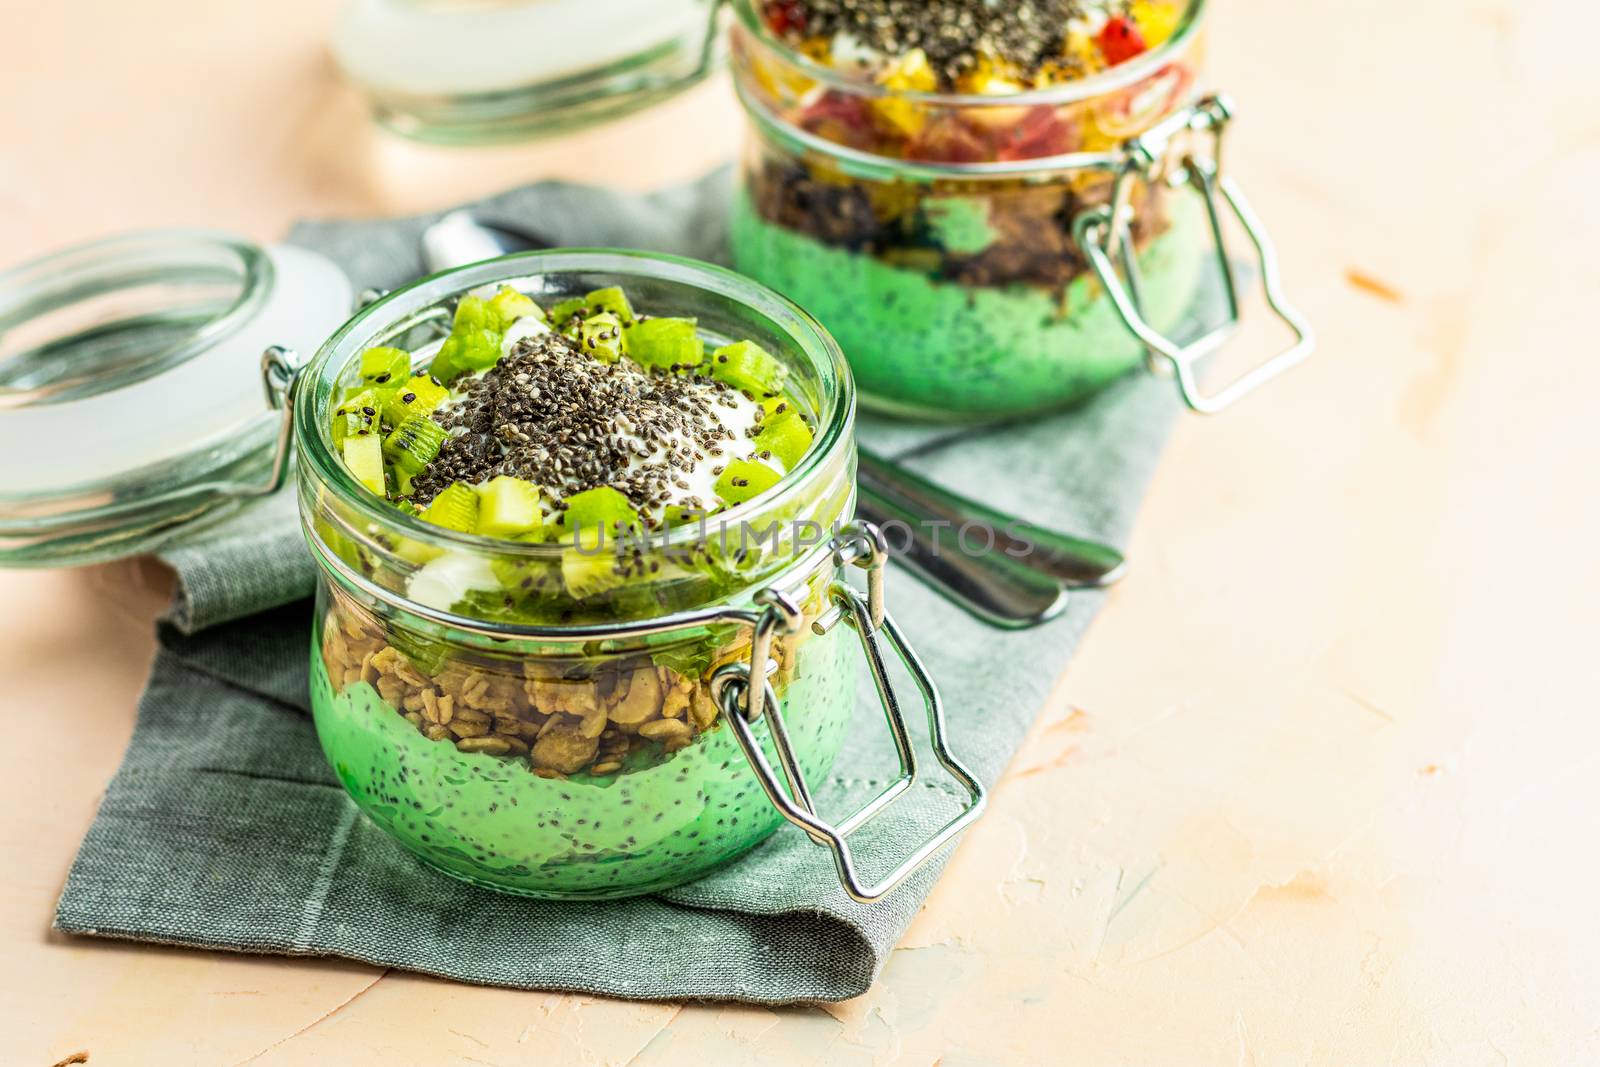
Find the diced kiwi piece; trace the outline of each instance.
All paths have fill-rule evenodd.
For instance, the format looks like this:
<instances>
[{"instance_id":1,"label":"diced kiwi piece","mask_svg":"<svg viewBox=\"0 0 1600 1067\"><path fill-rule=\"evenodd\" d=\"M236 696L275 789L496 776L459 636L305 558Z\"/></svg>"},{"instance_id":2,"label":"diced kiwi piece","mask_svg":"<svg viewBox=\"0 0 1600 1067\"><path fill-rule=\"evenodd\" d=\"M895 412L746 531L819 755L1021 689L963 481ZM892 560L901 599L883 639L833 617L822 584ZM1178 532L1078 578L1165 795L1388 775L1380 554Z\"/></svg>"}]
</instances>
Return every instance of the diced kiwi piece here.
<instances>
[{"instance_id":1,"label":"diced kiwi piece","mask_svg":"<svg viewBox=\"0 0 1600 1067\"><path fill-rule=\"evenodd\" d=\"M800 409L798 404L787 396L781 394L762 399L761 404L764 415L769 418L773 416L780 415L790 412L798 412Z\"/></svg>"},{"instance_id":2,"label":"diced kiwi piece","mask_svg":"<svg viewBox=\"0 0 1600 1067\"><path fill-rule=\"evenodd\" d=\"M458 300L453 318L452 333L478 329L498 330L499 315L493 310L488 300L476 295L466 295Z\"/></svg>"},{"instance_id":3,"label":"diced kiwi piece","mask_svg":"<svg viewBox=\"0 0 1600 1067\"><path fill-rule=\"evenodd\" d=\"M394 552L399 558L420 566L429 562L443 554L444 550L435 546L410 538L396 536L394 540Z\"/></svg>"},{"instance_id":4,"label":"diced kiwi piece","mask_svg":"<svg viewBox=\"0 0 1600 1067\"><path fill-rule=\"evenodd\" d=\"M349 397L336 407L332 420L331 433L335 447L340 449L347 437L361 435L362 431L375 432L378 426L377 414L379 410L380 401L375 389L365 389Z\"/></svg>"},{"instance_id":5,"label":"diced kiwi piece","mask_svg":"<svg viewBox=\"0 0 1600 1067\"><path fill-rule=\"evenodd\" d=\"M379 496L386 496L384 463L381 438L374 434L360 434L347 437L343 443L343 457L351 472L361 484Z\"/></svg>"},{"instance_id":6,"label":"diced kiwi piece","mask_svg":"<svg viewBox=\"0 0 1600 1067\"><path fill-rule=\"evenodd\" d=\"M578 533L587 537L586 531L604 530L608 532L638 526L639 515L623 493L607 485L574 494L566 498L564 525L569 533Z\"/></svg>"},{"instance_id":7,"label":"diced kiwi piece","mask_svg":"<svg viewBox=\"0 0 1600 1067\"><path fill-rule=\"evenodd\" d=\"M615 363L623 353L622 324L618 317L609 311L591 315L582 322L577 339L582 349L602 362Z\"/></svg>"},{"instance_id":8,"label":"diced kiwi piece","mask_svg":"<svg viewBox=\"0 0 1600 1067\"><path fill-rule=\"evenodd\" d=\"M402 423L388 435L383 444L383 454L392 464L398 477L408 480L418 474L436 458L447 436L447 431L427 415L415 414L406 417Z\"/></svg>"},{"instance_id":9,"label":"diced kiwi piece","mask_svg":"<svg viewBox=\"0 0 1600 1067\"><path fill-rule=\"evenodd\" d=\"M365 383L379 386L403 380L410 372L411 358L409 353L398 348L384 346L371 348L363 352L360 359L360 374Z\"/></svg>"},{"instance_id":10,"label":"diced kiwi piece","mask_svg":"<svg viewBox=\"0 0 1600 1067\"><path fill-rule=\"evenodd\" d=\"M705 361L705 346L697 331L697 320L692 318L651 318L635 322L625 330L627 352L633 359L646 366L668 369L694 369Z\"/></svg>"},{"instance_id":11,"label":"diced kiwi piece","mask_svg":"<svg viewBox=\"0 0 1600 1067\"><path fill-rule=\"evenodd\" d=\"M500 358L502 333L498 314L488 301L476 296L464 296L457 304L451 332L430 365L432 376L447 384L464 372L485 370L495 365Z\"/></svg>"},{"instance_id":12,"label":"diced kiwi piece","mask_svg":"<svg viewBox=\"0 0 1600 1067\"><path fill-rule=\"evenodd\" d=\"M391 426L399 426L409 415L428 415L442 405L450 394L447 389L427 375L412 375L386 401L382 413Z\"/></svg>"},{"instance_id":13,"label":"diced kiwi piece","mask_svg":"<svg viewBox=\"0 0 1600 1067\"><path fill-rule=\"evenodd\" d=\"M540 527L542 523L539 489L528 481L503 475L495 478L479 489L479 508L476 532L484 536L504 538L527 533Z\"/></svg>"},{"instance_id":14,"label":"diced kiwi piece","mask_svg":"<svg viewBox=\"0 0 1600 1067\"><path fill-rule=\"evenodd\" d=\"M562 575L568 594L577 599L585 599L621 586L626 580L617 568L617 558L613 542L595 530L580 534L577 545L564 549L562 556Z\"/></svg>"},{"instance_id":15,"label":"diced kiwi piece","mask_svg":"<svg viewBox=\"0 0 1600 1067\"><path fill-rule=\"evenodd\" d=\"M460 344L452 344L453 338L448 338L431 360L428 366L429 375L447 386L467 370L466 365L458 359Z\"/></svg>"},{"instance_id":16,"label":"diced kiwi piece","mask_svg":"<svg viewBox=\"0 0 1600 1067\"><path fill-rule=\"evenodd\" d=\"M733 505L749 500L777 484L782 477L777 471L762 463L750 460L733 460L726 467L714 486L717 496L726 503Z\"/></svg>"},{"instance_id":17,"label":"diced kiwi piece","mask_svg":"<svg viewBox=\"0 0 1600 1067\"><path fill-rule=\"evenodd\" d=\"M613 286L592 291L585 296L584 301L591 313L612 313L624 325L632 324L635 318L634 312L624 292L620 287Z\"/></svg>"},{"instance_id":18,"label":"diced kiwi piece","mask_svg":"<svg viewBox=\"0 0 1600 1067\"><path fill-rule=\"evenodd\" d=\"M431 376L447 384L465 372L486 370L495 365L501 357L501 335L491 329L470 327L453 333L444 343L430 365Z\"/></svg>"},{"instance_id":19,"label":"diced kiwi piece","mask_svg":"<svg viewBox=\"0 0 1600 1067\"><path fill-rule=\"evenodd\" d=\"M583 316L587 312L588 304L585 298L575 297L559 302L551 307L549 311L549 321L554 328L563 329L574 316Z\"/></svg>"},{"instance_id":20,"label":"diced kiwi piece","mask_svg":"<svg viewBox=\"0 0 1600 1067\"><path fill-rule=\"evenodd\" d=\"M705 508L691 508L680 505L670 505L663 509L663 515L662 519L664 526L670 529L681 526L698 524L706 519L709 513Z\"/></svg>"},{"instance_id":21,"label":"diced kiwi piece","mask_svg":"<svg viewBox=\"0 0 1600 1067\"><path fill-rule=\"evenodd\" d=\"M419 516L424 521L462 533L476 533L479 508L479 496L472 487L460 482L455 482L440 492Z\"/></svg>"},{"instance_id":22,"label":"diced kiwi piece","mask_svg":"<svg viewBox=\"0 0 1600 1067\"><path fill-rule=\"evenodd\" d=\"M767 396L781 393L787 374L787 368L775 357L754 342L745 340L719 348L713 352L710 366L712 376L754 396Z\"/></svg>"},{"instance_id":23,"label":"diced kiwi piece","mask_svg":"<svg viewBox=\"0 0 1600 1067\"><path fill-rule=\"evenodd\" d=\"M518 597L552 591L552 585L559 589L559 580L554 569L546 559L508 555L491 557L490 567L505 590ZM554 527L540 527L526 533L512 536L509 540L526 543L541 543L548 538Z\"/></svg>"},{"instance_id":24,"label":"diced kiwi piece","mask_svg":"<svg viewBox=\"0 0 1600 1067\"><path fill-rule=\"evenodd\" d=\"M544 322L545 313L533 299L509 286L503 286L489 302L498 323L498 329L502 334L519 319L533 316Z\"/></svg>"},{"instance_id":25,"label":"diced kiwi piece","mask_svg":"<svg viewBox=\"0 0 1600 1067\"><path fill-rule=\"evenodd\" d=\"M802 417L791 410L764 420L760 431L753 440L757 450L769 452L784 464L785 471L792 470L810 447L813 439L813 433Z\"/></svg>"}]
</instances>

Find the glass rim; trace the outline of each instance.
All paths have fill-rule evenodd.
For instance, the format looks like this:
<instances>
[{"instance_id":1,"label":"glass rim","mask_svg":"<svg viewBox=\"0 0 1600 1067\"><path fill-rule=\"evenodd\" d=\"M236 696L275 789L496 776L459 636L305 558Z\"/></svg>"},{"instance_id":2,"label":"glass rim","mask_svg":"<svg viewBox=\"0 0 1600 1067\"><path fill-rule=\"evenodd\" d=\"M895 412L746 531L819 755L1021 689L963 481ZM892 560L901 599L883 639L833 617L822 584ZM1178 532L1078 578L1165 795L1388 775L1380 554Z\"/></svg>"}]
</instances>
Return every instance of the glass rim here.
<instances>
[{"instance_id":1,"label":"glass rim","mask_svg":"<svg viewBox=\"0 0 1600 1067\"><path fill-rule=\"evenodd\" d=\"M201 228L169 227L143 230L80 242L25 261L0 272L0 325L17 315L20 324L124 286L128 280L144 280L141 274L127 274L133 267L145 272L194 266L194 260L184 253L220 254L237 267L239 292L227 305L163 351L129 366L93 370L65 382L33 387L13 387L0 380L0 411L55 403L55 394L72 391L72 385L103 377L107 380L90 394L115 391L163 373L224 341L260 310L274 281L274 266L263 247L239 235Z\"/></svg>"},{"instance_id":2,"label":"glass rim","mask_svg":"<svg viewBox=\"0 0 1600 1067\"><path fill-rule=\"evenodd\" d=\"M742 28L763 45L776 51L808 77L831 88L860 96L879 98L891 97L922 105L972 108L1070 104L1109 94L1128 87L1155 73L1195 38L1203 21L1207 0L1187 0L1184 14L1172 36L1160 45L1128 61L1091 76L1048 87L1001 95L896 90L855 80L810 58L771 33L756 11L755 0L731 0Z\"/></svg>"},{"instance_id":3,"label":"glass rim","mask_svg":"<svg viewBox=\"0 0 1600 1067\"><path fill-rule=\"evenodd\" d=\"M1064 171L1101 170L1111 173L1123 162L1124 156L1120 151L1078 152L1013 160L960 163L950 163L892 157L838 143L806 130L777 115L743 85L736 82L735 91L748 116L769 135L785 138L808 151L831 157L849 174L874 180L906 179L988 181L1048 178Z\"/></svg>"},{"instance_id":4,"label":"glass rim","mask_svg":"<svg viewBox=\"0 0 1600 1067\"><path fill-rule=\"evenodd\" d=\"M320 484L330 488L365 521L431 546L523 559L557 561L568 545L562 542L521 542L449 530L398 509L360 484L335 452L327 419L320 418L316 399L325 383L331 388L377 329L402 322L444 300L494 282L538 276L605 273L648 278L712 291L758 310L778 327L835 384L829 396L820 397L819 426L814 445L795 470L787 472L774 491L715 514L718 525L736 527L805 494L840 444L851 441L856 411L854 382L841 348L818 321L789 299L725 267L665 253L603 248L570 248L517 253L435 273L395 290L362 309L329 337L300 374L296 385L294 438L301 462L311 464ZM690 523L668 530L649 532L649 545L661 549L679 548L697 542L702 523Z\"/></svg>"}]
</instances>

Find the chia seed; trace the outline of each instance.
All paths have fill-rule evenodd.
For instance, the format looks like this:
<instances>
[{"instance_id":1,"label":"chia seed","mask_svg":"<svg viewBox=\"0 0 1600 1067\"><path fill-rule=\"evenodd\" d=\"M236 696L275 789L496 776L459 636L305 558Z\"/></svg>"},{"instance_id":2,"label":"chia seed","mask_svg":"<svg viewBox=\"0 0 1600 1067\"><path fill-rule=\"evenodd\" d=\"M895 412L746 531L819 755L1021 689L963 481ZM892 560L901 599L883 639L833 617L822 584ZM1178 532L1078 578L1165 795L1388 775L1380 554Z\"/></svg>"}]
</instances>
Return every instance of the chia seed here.
<instances>
[{"instance_id":1,"label":"chia seed","mask_svg":"<svg viewBox=\"0 0 1600 1067\"><path fill-rule=\"evenodd\" d=\"M1017 67L1030 78L1047 63L1061 61L1069 22L1085 15L1083 0L802 0L796 5L804 18L784 35L792 42L845 32L875 51L894 58L921 48L938 77L940 90L949 91L986 53Z\"/></svg>"},{"instance_id":2,"label":"chia seed","mask_svg":"<svg viewBox=\"0 0 1600 1067\"><path fill-rule=\"evenodd\" d=\"M502 474L525 479L559 498L606 485L623 493L647 519L659 503L672 497L672 487L687 488L679 472L694 468L696 455L717 454L719 441L731 435L714 409L730 400L733 391L721 381L647 370L628 360L604 364L569 339L553 332L525 338L490 370L459 384L458 395L431 416L451 433L433 462L412 481L414 500L421 507L455 481L477 484Z\"/></svg>"}]
</instances>

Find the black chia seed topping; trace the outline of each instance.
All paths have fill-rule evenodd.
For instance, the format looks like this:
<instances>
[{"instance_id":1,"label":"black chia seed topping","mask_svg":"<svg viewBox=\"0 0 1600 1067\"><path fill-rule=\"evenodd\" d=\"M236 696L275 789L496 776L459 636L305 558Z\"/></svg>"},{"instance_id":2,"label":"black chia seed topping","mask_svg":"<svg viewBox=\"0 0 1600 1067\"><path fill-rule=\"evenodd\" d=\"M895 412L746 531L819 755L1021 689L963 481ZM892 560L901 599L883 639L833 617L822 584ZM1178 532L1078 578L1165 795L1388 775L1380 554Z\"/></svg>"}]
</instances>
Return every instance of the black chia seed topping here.
<instances>
[{"instance_id":1,"label":"black chia seed topping","mask_svg":"<svg viewBox=\"0 0 1600 1067\"><path fill-rule=\"evenodd\" d=\"M921 48L939 78L941 89L947 90L977 66L979 55L988 54L1015 65L1025 77L1035 75L1046 63L1061 62L1069 21L1084 16L1083 0L799 0L795 4L804 19L785 35L794 41L845 32L873 50L894 58ZM1124 8L1123 2L1107 6Z\"/></svg>"},{"instance_id":2,"label":"black chia seed topping","mask_svg":"<svg viewBox=\"0 0 1600 1067\"><path fill-rule=\"evenodd\" d=\"M503 474L524 479L560 498L604 485L619 490L645 518L671 502L697 509L708 505L697 498L679 499L685 484L677 472L694 468L697 456L721 456L726 442L736 439L715 410L746 399L727 384L712 378L646 370L630 360L602 363L560 334L543 333L521 340L494 368L461 384L461 394L432 415L451 432L434 461L413 480L414 500L422 506L454 481L476 484Z\"/></svg>"}]
</instances>

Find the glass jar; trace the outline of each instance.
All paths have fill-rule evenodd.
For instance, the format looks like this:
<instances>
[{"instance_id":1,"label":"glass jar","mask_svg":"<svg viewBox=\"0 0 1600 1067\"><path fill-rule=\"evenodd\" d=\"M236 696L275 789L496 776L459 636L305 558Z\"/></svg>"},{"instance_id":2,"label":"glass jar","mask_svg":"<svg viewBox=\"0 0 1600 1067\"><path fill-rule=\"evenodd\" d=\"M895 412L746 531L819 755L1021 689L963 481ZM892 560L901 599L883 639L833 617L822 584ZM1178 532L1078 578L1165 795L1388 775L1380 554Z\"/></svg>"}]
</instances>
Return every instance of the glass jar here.
<instances>
[{"instance_id":1,"label":"glass jar","mask_svg":"<svg viewBox=\"0 0 1600 1067\"><path fill-rule=\"evenodd\" d=\"M734 0L733 61L736 84L752 125L731 229L736 268L806 306L834 334L850 358L866 406L901 415L939 420L986 420L1058 409L1098 390L1144 361L1176 373L1184 398L1196 411L1218 410L1310 353L1310 330L1280 296L1273 252L1237 188L1218 172L1216 146L1232 112L1227 100L1192 95L1202 57L1204 0L1190 0L1170 40L1141 55L1088 77L1038 90L996 96L904 91L835 71L773 36L753 0ZM1207 393L1197 380L1196 363L1228 337L1239 315L1235 269L1223 244L1220 212L1231 208L1259 249L1268 302L1296 333L1296 344L1219 392ZM1208 271L1222 271L1228 321L1203 337L1180 343L1170 335L1187 317Z\"/></svg>"},{"instance_id":2,"label":"glass jar","mask_svg":"<svg viewBox=\"0 0 1600 1067\"><path fill-rule=\"evenodd\" d=\"M884 545L875 530L854 522L854 396L850 374L836 345L809 315L732 272L685 260L637 253L566 251L517 255L435 275L367 306L329 339L299 377L291 396L302 521L320 573L312 651L312 708L321 744L342 782L365 813L428 863L461 880L539 898L604 898L644 893L693 879L747 851L788 819L831 850L847 893L861 901L877 899L969 823L982 807L982 789L946 750L937 692L883 609ZM460 534L421 521L362 488L333 450L329 416L367 347L392 344L425 359L448 332L452 306L464 293L508 284L545 304L615 284L651 313L694 316L711 340L752 339L787 362L794 397L818 430L812 450L775 490L704 521L596 552L561 544L528 544ZM971 792L969 804L874 885L858 876L845 838L909 786L916 772L910 741L882 669L883 644L905 660L922 692L938 760ZM828 772L853 711L857 647L868 655L901 760L901 775L863 810L835 826L817 815L808 785ZM610 572L620 550L630 580L579 598L597 555ZM850 570L865 574L865 595L843 580Z\"/></svg>"},{"instance_id":3,"label":"glass jar","mask_svg":"<svg viewBox=\"0 0 1600 1067\"><path fill-rule=\"evenodd\" d=\"M192 529L282 485L289 443L262 398L262 350L273 342L309 347L327 335L352 309L351 285L334 263L304 248L258 245L233 235L197 230L156 230L77 245L0 273L0 453L28 460L11 464L0 486L0 566L58 566L90 563L150 550L178 529ZM270 373L280 387L290 369L271 362Z\"/></svg>"},{"instance_id":4,"label":"glass jar","mask_svg":"<svg viewBox=\"0 0 1600 1067\"><path fill-rule=\"evenodd\" d=\"M717 58L716 0L346 0L334 31L333 48L344 75L366 95L379 122L403 136L438 143L485 143L550 134L611 118L662 100L697 83L711 71Z\"/></svg>"}]
</instances>

